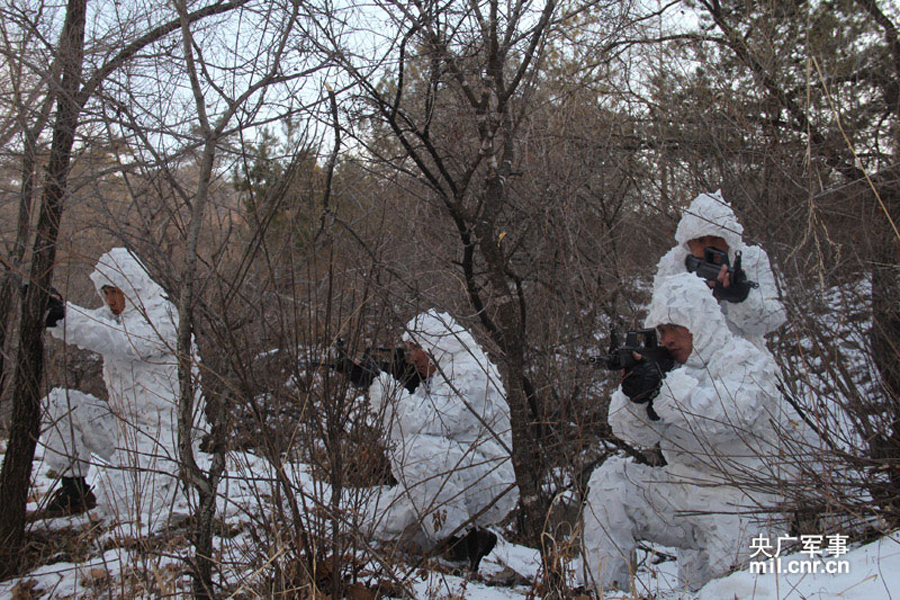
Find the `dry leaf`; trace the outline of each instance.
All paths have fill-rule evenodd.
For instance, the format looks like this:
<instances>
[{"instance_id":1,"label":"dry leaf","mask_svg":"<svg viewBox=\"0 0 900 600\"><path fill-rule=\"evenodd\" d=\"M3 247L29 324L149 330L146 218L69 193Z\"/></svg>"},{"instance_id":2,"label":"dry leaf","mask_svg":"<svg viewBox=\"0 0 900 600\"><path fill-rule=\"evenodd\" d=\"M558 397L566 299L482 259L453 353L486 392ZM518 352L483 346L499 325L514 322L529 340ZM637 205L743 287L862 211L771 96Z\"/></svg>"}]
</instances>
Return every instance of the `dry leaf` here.
<instances>
[{"instance_id":1,"label":"dry leaf","mask_svg":"<svg viewBox=\"0 0 900 600\"><path fill-rule=\"evenodd\" d=\"M104 569L99 567L95 567L88 570L84 575L81 582L85 585L90 585L105 582L109 577L109 573Z\"/></svg>"},{"instance_id":2,"label":"dry leaf","mask_svg":"<svg viewBox=\"0 0 900 600\"><path fill-rule=\"evenodd\" d=\"M36 579L30 579L28 580L21 580L12 588L11 600L34 600L40 597L43 591L43 590L37 588L38 583Z\"/></svg>"},{"instance_id":3,"label":"dry leaf","mask_svg":"<svg viewBox=\"0 0 900 600\"><path fill-rule=\"evenodd\" d=\"M353 600L376 600L377 596L375 593L362 583L357 582L348 584L345 588L345 594L348 599Z\"/></svg>"}]
</instances>

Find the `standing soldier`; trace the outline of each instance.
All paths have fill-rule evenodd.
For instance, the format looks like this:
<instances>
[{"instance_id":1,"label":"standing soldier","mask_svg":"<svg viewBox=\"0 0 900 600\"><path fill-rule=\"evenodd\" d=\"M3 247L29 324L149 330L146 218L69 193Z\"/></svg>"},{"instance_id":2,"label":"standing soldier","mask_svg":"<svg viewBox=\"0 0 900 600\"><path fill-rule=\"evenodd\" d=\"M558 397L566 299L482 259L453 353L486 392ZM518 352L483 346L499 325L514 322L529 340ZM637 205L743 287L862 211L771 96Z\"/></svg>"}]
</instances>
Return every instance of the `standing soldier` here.
<instances>
[{"instance_id":1,"label":"standing soldier","mask_svg":"<svg viewBox=\"0 0 900 600\"><path fill-rule=\"evenodd\" d=\"M86 480L93 452L107 463L101 478L101 507L112 516L149 525L166 522L158 516L168 514L179 490L178 409L179 392L175 349L178 323L177 311L137 258L124 248L115 248L100 257L91 278L105 306L91 310L67 302L63 319L48 329L54 337L103 356L103 375L108 393L108 403L79 391L55 388L46 396L46 425L42 435L47 463L62 477L62 485L43 508L47 516L74 514L93 508L98 501ZM202 402L195 402L193 443L198 440L205 422Z\"/></svg>"}]
</instances>

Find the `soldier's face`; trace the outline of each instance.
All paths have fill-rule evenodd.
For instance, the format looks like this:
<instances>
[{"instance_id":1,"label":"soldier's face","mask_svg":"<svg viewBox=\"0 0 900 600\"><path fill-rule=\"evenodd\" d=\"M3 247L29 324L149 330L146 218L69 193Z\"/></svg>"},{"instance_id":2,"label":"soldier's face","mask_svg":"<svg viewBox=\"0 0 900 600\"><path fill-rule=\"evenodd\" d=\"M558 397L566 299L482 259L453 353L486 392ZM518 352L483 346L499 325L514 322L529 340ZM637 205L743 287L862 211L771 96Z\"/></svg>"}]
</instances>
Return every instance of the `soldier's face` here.
<instances>
[{"instance_id":1,"label":"soldier's face","mask_svg":"<svg viewBox=\"0 0 900 600\"><path fill-rule=\"evenodd\" d=\"M407 345L408 360L412 362L421 376L425 378L429 377L436 371L436 367L431 361L427 353L417 344L411 343Z\"/></svg>"},{"instance_id":2,"label":"soldier's face","mask_svg":"<svg viewBox=\"0 0 900 600\"><path fill-rule=\"evenodd\" d=\"M123 312L126 302L124 293L119 288L112 286L103 286L102 289L107 306L108 306L113 314L117 316Z\"/></svg>"},{"instance_id":3,"label":"soldier's face","mask_svg":"<svg viewBox=\"0 0 900 600\"><path fill-rule=\"evenodd\" d=\"M722 251L727 252L729 248L724 238L716 236L709 235L687 241L691 254L695 257L700 258L704 258L704 248L711 246Z\"/></svg>"},{"instance_id":4,"label":"soldier's face","mask_svg":"<svg viewBox=\"0 0 900 600\"><path fill-rule=\"evenodd\" d=\"M682 326L671 324L665 324L657 327L660 344L666 347L674 359L681 364L685 364L693 349L693 337L690 331L686 328Z\"/></svg>"}]
</instances>

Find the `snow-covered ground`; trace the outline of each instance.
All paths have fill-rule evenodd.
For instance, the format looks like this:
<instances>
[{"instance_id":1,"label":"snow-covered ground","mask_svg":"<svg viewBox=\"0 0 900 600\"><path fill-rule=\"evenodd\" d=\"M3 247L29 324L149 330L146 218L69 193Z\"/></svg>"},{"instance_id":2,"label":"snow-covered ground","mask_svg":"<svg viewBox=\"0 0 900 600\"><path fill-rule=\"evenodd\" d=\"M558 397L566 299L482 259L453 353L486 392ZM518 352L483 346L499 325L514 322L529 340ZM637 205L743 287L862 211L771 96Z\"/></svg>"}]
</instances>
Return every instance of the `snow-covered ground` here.
<instances>
[{"instance_id":1,"label":"snow-covered ground","mask_svg":"<svg viewBox=\"0 0 900 600\"><path fill-rule=\"evenodd\" d=\"M28 525L29 537L46 550L44 555L28 559L41 564L20 577L0 583L0 598L36 598L157 597L163 594L188 595L191 581L185 569L192 552L187 527L176 525L168 532L113 528L97 508L79 516L36 521ZM229 455L227 476L220 486L219 514L224 516L223 534L214 540L221 576L234 592L252 589L257 578L272 576L261 565L259 530L273 510L273 498L276 494L273 469L267 461L249 452L234 452ZM540 562L537 550L509 543L501 536L496 548L482 563L477 577L454 575L461 570L440 559L420 563L416 557L409 557L409 564L393 562L393 575L418 598L474 597L481 598L520 598L526 596L538 573ZM330 488L312 477L306 465L293 463L284 467L294 487L305 492L306 511L301 517L309 531L322 528L321 517L315 509L330 497ZM41 502L52 490L54 480L42 458L43 451L39 446L36 456L33 488L28 507L30 513L39 509ZM358 581L372 588L385 580L384 566L370 562L358 570ZM366 502L366 490L348 489L342 502L349 506ZM94 478L89 481L94 485L103 485Z\"/></svg>"},{"instance_id":2,"label":"snow-covered ground","mask_svg":"<svg viewBox=\"0 0 900 600\"><path fill-rule=\"evenodd\" d=\"M30 523L29 538L41 550L28 552L29 571L20 577L0 583L0 598L127 598L189 595L191 582L186 566L192 554L187 526L178 526L166 533L142 531L128 533L112 527L95 510L86 515ZM837 598L859 600L900 597L900 533L865 544L849 544L846 554L820 557L818 573L792 573L788 570L813 570L809 555L780 553L782 572L758 574L745 570L710 582L695 594L678 588L675 560L660 558L676 554L674 549L655 548L655 552L640 550L634 593L606 593L603 598L651 598L660 600L803 599ZM227 476L218 489L222 497L217 509L225 522L214 541L218 566L217 579L235 597L260 597L259 581L272 577L269 561L277 559L278 521L272 516L279 497L272 464L251 452L234 452L229 455ZM391 578L417 598L474 598L481 599L534 598L542 594L543 577L538 550L509 542L502 536L496 548L482 563L478 575L465 574L442 560L424 561L412 556L393 555L388 566L373 559L373 553L357 550L359 563L352 578L371 589L386 580L385 569L392 569ZM829 360L846 360L846 388L869 393L874 377L871 365L863 359L869 321L863 312L836 323L825 313L814 316L819 325L830 332L834 357L822 357L815 341L797 335L794 342L803 352L795 354L793 375L803 373L803 380L794 377L798 399L841 402L841 386L830 378ZM322 529L331 489L314 475L320 471L295 461L284 466L293 487L304 494L302 519L310 530ZM37 510L54 483L38 448L28 511ZM835 308L835 314L849 315L841 306L860 306L869 290L864 283L848 292L827 291L821 304ZM366 502L367 489L347 488L340 501L350 515ZM849 445L855 431L839 410L833 412L829 426L843 434L840 439ZM575 590L577 560L569 564L570 585ZM841 573L821 572L838 564ZM782 337L793 336L796 330L790 328ZM96 486L97 469L92 470Z\"/></svg>"},{"instance_id":3,"label":"snow-covered ground","mask_svg":"<svg viewBox=\"0 0 900 600\"><path fill-rule=\"evenodd\" d=\"M857 600L872 599L887 599L900 597L900 538L896 533L871 543L850 549L847 553L839 557L825 557L818 563L820 572L828 562L836 569L847 571L838 574L814 573L787 574L788 570L801 571L814 569L815 562L806 554L797 553L781 557L781 574L754 575L747 571L734 573L727 577L709 582L698 595L698 600L714 600L726 598L769 600L806 600L836 598Z\"/></svg>"},{"instance_id":4,"label":"snow-covered ground","mask_svg":"<svg viewBox=\"0 0 900 600\"><path fill-rule=\"evenodd\" d=\"M31 534L42 540L66 539L57 555L44 556L42 565L18 578L0 583L0 598L38 598L155 597L161 594L189 595L190 583L184 560L192 554L185 529L138 539L124 539L93 511L87 515L36 522L30 525ZM900 537L894 536L863 545L850 545L844 555L822 557L822 562L843 561L840 574L788 574L787 569L808 569L809 556L799 553L781 555L782 573L755 574L744 571L710 582L696 594L678 588L675 562L641 550L636 583L636 597L668 600L764 599L769 600L840 598L854 600L900 597ZM497 547L482 563L478 576L456 574L449 564L439 560L421 564L396 565L396 573L416 598L474 598L487 600L534 597L542 582L538 550L510 543L501 537ZM221 550L222 574L235 591L252 586L255 568L248 561L257 538L250 534L252 517L270 508L271 489L266 489L270 467L260 458L250 453L232 453L229 462L229 476L220 489L229 496L219 505L226 518L225 534L215 540ZM292 465L292 478L324 498L329 491L310 476L304 465ZM34 499L39 500L53 484L39 456L36 466ZM374 588L377 568L361 569L357 580ZM604 598L635 598L633 594L609 593ZM675 554L672 549L658 548L660 555ZM29 503L29 510L37 509L38 503Z\"/></svg>"},{"instance_id":5,"label":"snow-covered ground","mask_svg":"<svg viewBox=\"0 0 900 600\"><path fill-rule=\"evenodd\" d=\"M701 589L693 593L678 588L676 575L677 570L673 560L639 569L636 585L637 598L652 598L660 600L818 600L837 598L845 600L872 600L900 598L900 537L895 534L864 545L851 546L840 557L824 555L811 560L809 555L798 552L779 555L781 572L751 573L750 568L709 582ZM636 595L623 593L606 593L604 599L631 599ZM827 569L842 572L832 574L823 572ZM777 571L778 567L765 567Z\"/></svg>"}]
</instances>

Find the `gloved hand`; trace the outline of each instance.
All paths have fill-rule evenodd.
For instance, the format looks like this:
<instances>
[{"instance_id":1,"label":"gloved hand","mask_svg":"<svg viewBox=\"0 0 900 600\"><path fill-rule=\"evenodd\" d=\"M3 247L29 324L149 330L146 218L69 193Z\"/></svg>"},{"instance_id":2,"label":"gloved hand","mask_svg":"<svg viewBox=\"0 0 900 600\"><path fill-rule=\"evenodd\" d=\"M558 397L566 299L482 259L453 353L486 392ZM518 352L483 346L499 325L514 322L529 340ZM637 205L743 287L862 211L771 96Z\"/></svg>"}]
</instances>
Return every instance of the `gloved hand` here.
<instances>
[{"instance_id":1,"label":"gloved hand","mask_svg":"<svg viewBox=\"0 0 900 600\"><path fill-rule=\"evenodd\" d=\"M717 300L723 300L733 303L739 303L744 301L748 296L751 288L758 287L758 284L747 279L746 272L741 268L742 257L740 251L736 255L734 266L732 272L725 277L720 276L713 289L713 293ZM725 283L726 280L728 284L726 288Z\"/></svg>"},{"instance_id":2,"label":"gloved hand","mask_svg":"<svg viewBox=\"0 0 900 600\"><path fill-rule=\"evenodd\" d=\"M719 300L724 300L733 303L739 303L744 301L748 297L751 287L750 282L744 277L740 277L738 281L732 280L727 288L721 282L717 282L713 291L715 297Z\"/></svg>"},{"instance_id":3,"label":"gloved hand","mask_svg":"<svg viewBox=\"0 0 900 600\"><path fill-rule=\"evenodd\" d=\"M60 320L64 319L65 315L65 307L62 296L56 289L51 287L51 293L49 303L49 308L45 322L45 327L55 327Z\"/></svg>"},{"instance_id":4,"label":"gloved hand","mask_svg":"<svg viewBox=\"0 0 900 600\"><path fill-rule=\"evenodd\" d=\"M663 374L654 362L642 359L635 365L625 371L625 376L622 383L622 392L633 402L641 404L650 402L657 395L662 383Z\"/></svg>"},{"instance_id":5,"label":"gloved hand","mask_svg":"<svg viewBox=\"0 0 900 600\"><path fill-rule=\"evenodd\" d=\"M50 292L49 306L45 321L45 327L55 327L57 323L65 317L65 311L64 300L61 294L51 285ZM20 284L20 291L23 298L27 292L29 284L27 281Z\"/></svg>"}]
</instances>

